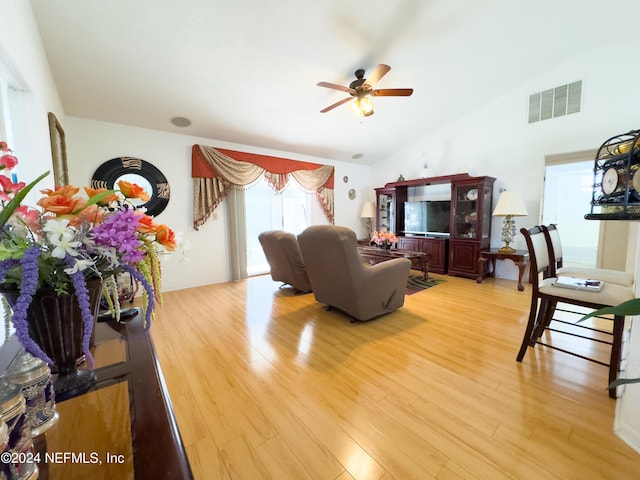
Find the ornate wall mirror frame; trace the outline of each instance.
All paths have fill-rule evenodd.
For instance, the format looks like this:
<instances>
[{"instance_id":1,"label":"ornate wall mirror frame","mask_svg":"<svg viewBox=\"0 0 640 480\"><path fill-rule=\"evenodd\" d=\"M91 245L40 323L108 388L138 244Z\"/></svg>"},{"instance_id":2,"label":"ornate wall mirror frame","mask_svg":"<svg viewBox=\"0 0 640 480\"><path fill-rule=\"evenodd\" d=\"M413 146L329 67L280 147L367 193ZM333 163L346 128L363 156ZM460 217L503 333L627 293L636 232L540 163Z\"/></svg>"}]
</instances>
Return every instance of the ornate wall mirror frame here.
<instances>
[{"instance_id":1,"label":"ornate wall mirror frame","mask_svg":"<svg viewBox=\"0 0 640 480\"><path fill-rule=\"evenodd\" d=\"M145 189L150 196L150 200L140 206L145 207L147 215L158 216L166 207L170 198L170 188L167 180L160 170L150 163L135 157L119 157L104 162L94 173L91 182L92 188L103 188L112 189L117 188L117 182L123 180L136 184Z\"/></svg>"},{"instance_id":2,"label":"ornate wall mirror frame","mask_svg":"<svg viewBox=\"0 0 640 480\"><path fill-rule=\"evenodd\" d=\"M53 164L54 182L56 186L65 185L69 183L67 162L65 133L62 127L53 113L49 112L48 114L49 130Z\"/></svg>"}]
</instances>

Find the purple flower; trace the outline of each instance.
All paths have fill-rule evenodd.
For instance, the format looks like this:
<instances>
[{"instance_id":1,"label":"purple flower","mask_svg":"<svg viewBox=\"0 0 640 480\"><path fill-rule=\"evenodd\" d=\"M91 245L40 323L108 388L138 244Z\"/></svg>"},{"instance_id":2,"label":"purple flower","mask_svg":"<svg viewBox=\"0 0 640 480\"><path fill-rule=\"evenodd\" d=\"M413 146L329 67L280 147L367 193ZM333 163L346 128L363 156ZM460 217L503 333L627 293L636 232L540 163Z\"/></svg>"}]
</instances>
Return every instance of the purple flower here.
<instances>
[{"instance_id":1,"label":"purple flower","mask_svg":"<svg viewBox=\"0 0 640 480\"><path fill-rule=\"evenodd\" d=\"M94 362L90 349L90 341L94 323L94 317L91 311L89 294L84 276L81 270L77 270L70 275L74 286L76 296L82 316L84 325L82 344L82 349L88 364L90 368L93 368ZM75 265L75 259L71 256L67 255L64 262L71 268Z\"/></svg>"},{"instance_id":2,"label":"purple flower","mask_svg":"<svg viewBox=\"0 0 640 480\"><path fill-rule=\"evenodd\" d=\"M126 264L133 264L144 258L144 252L139 250L141 244L138 238L136 228L140 226L139 216L135 215L134 210L124 210L116 210L113 215L106 217L103 223L94 227L92 234L95 242L97 245L116 248L121 256L121 261Z\"/></svg>"},{"instance_id":3,"label":"purple flower","mask_svg":"<svg viewBox=\"0 0 640 480\"><path fill-rule=\"evenodd\" d=\"M36 291L39 277L38 272L38 259L40 255L40 249L36 246L31 246L25 251L21 261L23 272L20 294L16 303L13 307L13 314L12 321L16 331L16 336L27 351L31 354L44 361L48 364L54 363L40 347L30 336L27 321L27 313L33 297Z\"/></svg>"},{"instance_id":4,"label":"purple flower","mask_svg":"<svg viewBox=\"0 0 640 480\"><path fill-rule=\"evenodd\" d=\"M133 267L129 265L122 265L122 268L138 281L142 284L146 292L148 299L148 305L146 313L145 322L145 332L149 331L151 324L151 319L152 313L155 307L155 300L153 287L151 285L141 273Z\"/></svg>"},{"instance_id":5,"label":"purple flower","mask_svg":"<svg viewBox=\"0 0 640 480\"><path fill-rule=\"evenodd\" d=\"M7 272L12 268L16 266L20 263L20 261L16 259L10 259L0 262L0 283L4 281Z\"/></svg>"}]
</instances>

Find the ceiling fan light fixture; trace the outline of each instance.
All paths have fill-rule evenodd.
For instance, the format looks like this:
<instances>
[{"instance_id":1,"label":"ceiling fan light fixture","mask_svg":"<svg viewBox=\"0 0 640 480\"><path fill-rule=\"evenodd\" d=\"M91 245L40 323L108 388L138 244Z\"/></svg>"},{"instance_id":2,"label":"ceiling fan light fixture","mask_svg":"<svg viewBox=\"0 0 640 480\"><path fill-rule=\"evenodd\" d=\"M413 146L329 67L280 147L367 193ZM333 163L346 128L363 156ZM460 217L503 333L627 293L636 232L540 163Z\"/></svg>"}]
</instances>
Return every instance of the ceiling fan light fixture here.
<instances>
[{"instance_id":1,"label":"ceiling fan light fixture","mask_svg":"<svg viewBox=\"0 0 640 480\"><path fill-rule=\"evenodd\" d=\"M374 112L374 107L373 103L368 95L366 96L358 97L354 99L351 106L352 110L358 115L366 117L371 116Z\"/></svg>"},{"instance_id":2,"label":"ceiling fan light fixture","mask_svg":"<svg viewBox=\"0 0 640 480\"><path fill-rule=\"evenodd\" d=\"M363 78L365 73L364 69L360 69L355 72L356 80L350 83L349 87L328 82L320 82L316 84L319 86L348 93L353 99L347 97L319 111L323 113L329 112L335 108L350 102L353 112L360 116L369 116L374 114L374 107L370 96L397 97L404 97L411 96L413 92L413 88L373 89L373 87L382 77L388 73L391 67L380 63L367 79Z\"/></svg>"}]
</instances>

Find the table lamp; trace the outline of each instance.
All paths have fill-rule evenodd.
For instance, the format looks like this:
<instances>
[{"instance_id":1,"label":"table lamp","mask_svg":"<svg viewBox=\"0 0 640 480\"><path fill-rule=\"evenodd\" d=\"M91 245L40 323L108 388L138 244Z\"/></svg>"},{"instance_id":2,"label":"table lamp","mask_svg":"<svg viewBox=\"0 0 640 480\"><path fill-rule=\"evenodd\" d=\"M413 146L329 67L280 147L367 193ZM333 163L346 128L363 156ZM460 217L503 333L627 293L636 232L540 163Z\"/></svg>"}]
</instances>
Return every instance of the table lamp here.
<instances>
[{"instance_id":1,"label":"table lamp","mask_svg":"<svg viewBox=\"0 0 640 480\"><path fill-rule=\"evenodd\" d=\"M367 239L371 239L373 229L372 226L372 218L376 218L376 206L374 202L364 202L360 215L361 218L366 218Z\"/></svg>"},{"instance_id":2,"label":"table lamp","mask_svg":"<svg viewBox=\"0 0 640 480\"><path fill-rule=\"evenodd\" d=\"M515 216L525 216L528 214L522 198L518 192L508 191L502 192L492 216L504 216L502 231L502 240L505 245L499 249L499 252L508 253L512 253L516 250L510 246L516 235Z\"/></svg>"}]
</instances>

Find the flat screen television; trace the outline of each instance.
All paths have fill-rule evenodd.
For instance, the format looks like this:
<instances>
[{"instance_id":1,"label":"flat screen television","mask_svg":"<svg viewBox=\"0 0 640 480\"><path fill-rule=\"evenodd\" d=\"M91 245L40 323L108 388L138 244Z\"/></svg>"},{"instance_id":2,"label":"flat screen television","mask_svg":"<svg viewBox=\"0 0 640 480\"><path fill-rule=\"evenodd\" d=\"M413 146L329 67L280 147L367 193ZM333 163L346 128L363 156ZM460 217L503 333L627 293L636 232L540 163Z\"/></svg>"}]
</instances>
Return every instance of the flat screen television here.
<instances>
[{"instance_id":1,"label":"flat screen television","mask_svg":"<svg viewBox=\"0 0 640 480\"><path fill-rule=\"evenodd\" d=\"M432 201L420 201L404 202L404 234L427 236L449 236L450 228L450 217L451 201L447 200L436 200Z\"/></svg>"}]
</instances>

